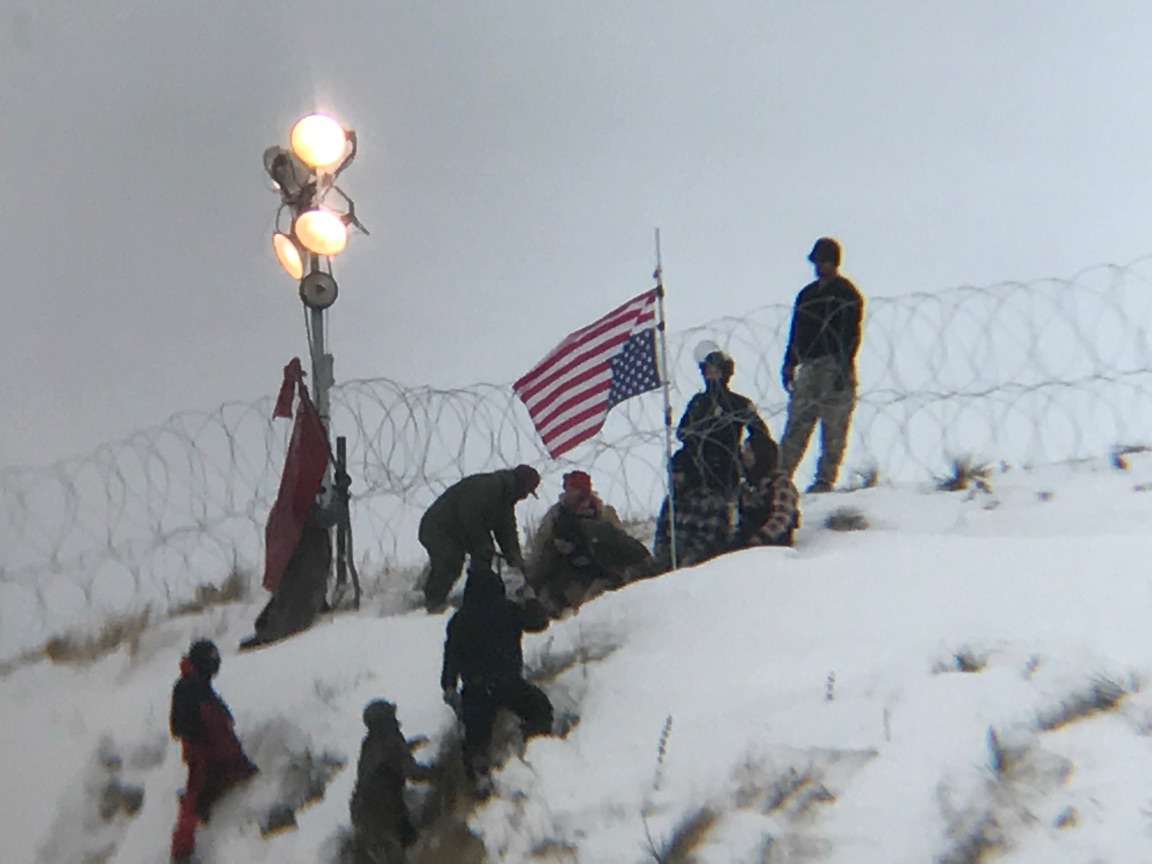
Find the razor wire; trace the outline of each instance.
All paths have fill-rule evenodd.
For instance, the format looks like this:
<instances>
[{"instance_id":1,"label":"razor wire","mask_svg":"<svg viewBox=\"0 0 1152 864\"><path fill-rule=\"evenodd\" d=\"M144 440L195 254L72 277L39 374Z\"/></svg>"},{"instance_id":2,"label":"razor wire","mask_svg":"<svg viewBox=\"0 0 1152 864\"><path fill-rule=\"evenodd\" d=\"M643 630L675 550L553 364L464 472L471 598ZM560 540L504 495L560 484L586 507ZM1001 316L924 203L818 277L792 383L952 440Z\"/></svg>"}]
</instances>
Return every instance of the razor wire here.
<instances>
[{"instance_id":1,"label":"razor wire","mask_svg":"<svg viewBox=\"0 0 1152 864\"><path fill-rule=\"evenodd\" d=\"M1152 320L1152 257L1126 265L1094 268L1073 277L866 299L862 342L857 361L859 391L841 483L852 484L857 473L895 481L929 479L958 457L1027 466L1088 459L1148 441L1152 422L1152 354L1145 329ZM180 411L162 424L45 467L11 467L0 470L0 659L27 648L53 632L147 606L166 611L194 596L197 586L220 583L234 567L259 572L265 521L278 487L292 422L272 419L272 397L249 403L226 403L211 411ZM663 406L660 392L645 394L613 408L601 433L560 461L550 460L510 385L481 384L460 388L407 387L386 378L349 381L332 389L331 433L347 437L348 470L352 478L352 521L362 574L422 561L415 533L420 514L442 490L464 475L528 462L542 471L541 496L520 506L522 525L537 520L558 492L562 474L576 466L590 472L601 495L632 519L652 518L665 492ZM717 342L737 363L732 387L755 400L777 439L782 432L788 404L778 376L792 318L790 305L770 305L668 334L669 377L674 414L702 385L692 350L704 338ZM802 485L819 448L816 435L796 476Z\"/></svg>"}]
</instances>

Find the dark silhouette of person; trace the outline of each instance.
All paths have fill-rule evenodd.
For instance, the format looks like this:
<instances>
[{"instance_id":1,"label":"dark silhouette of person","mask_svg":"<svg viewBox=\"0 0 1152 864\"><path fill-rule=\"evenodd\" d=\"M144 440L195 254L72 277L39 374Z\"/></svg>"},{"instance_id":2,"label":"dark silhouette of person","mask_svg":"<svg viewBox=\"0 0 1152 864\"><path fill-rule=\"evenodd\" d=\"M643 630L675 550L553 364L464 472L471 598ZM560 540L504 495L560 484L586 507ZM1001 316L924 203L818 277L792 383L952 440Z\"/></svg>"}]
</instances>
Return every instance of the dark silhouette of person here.
<instances>
[{"instance_id":1,"label":"dark silhouette of person","mask_svg":"<svg viewBox=\"0 0 1152 864\"><path fill-rule=\"evenodd\" d=\"M506 707L519 717L525 738L551 732L554 710L546 694L523 678L522 636L526 632L541 632L548 626L549 616L544 606L533 597L522 605L506 597L503 580L487 567L471 567L465 586L462 606L450 619L447 626L441 680L445 701L456 710L464 725L463 758L470 779L479 780L488 774L489 748L497 710ZM457 682L462 682L462 691L457 692Z\"/></svg>"}]
</instances>

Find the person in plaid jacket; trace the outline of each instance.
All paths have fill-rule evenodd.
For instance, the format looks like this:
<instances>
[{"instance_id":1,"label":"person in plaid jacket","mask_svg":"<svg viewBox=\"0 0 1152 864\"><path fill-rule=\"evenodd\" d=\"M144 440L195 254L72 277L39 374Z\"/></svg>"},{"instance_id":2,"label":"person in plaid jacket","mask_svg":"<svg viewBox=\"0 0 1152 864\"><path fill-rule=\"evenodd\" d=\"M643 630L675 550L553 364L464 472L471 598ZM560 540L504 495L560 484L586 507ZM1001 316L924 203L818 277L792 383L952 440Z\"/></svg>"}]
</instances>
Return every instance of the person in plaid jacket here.
<instances>
[{"instance_id":1,"label":"person in plaid jacket","mask_svg":"<svg viewBox=\"0 0 1152 864\"><path fill-rule=\"evenodd\" d=\"M729 549L731 530L727 500L714 490L700 482L692 456L684 447L671 456L672 478L675 495L675 521L677 565L681 567L694 565ZM669 517L669 499L665 497L657 519L651 568L652 576L671 570L671 527Z\"/></svg>"},{"instance_id":2,"label":"person in plaid jacket","mask_svg":"<svg viewBox=\"0 0 1152 864\"><path fill-rule=\"evenodd\" d=\"M794 532L800 525L799 492L787 472L779 467L778 448L771 438L757 437L744 444L742 455L745 468L745 477L740 487L738 498L738 520L732 548L740 548L759 546L793 546Z\"/></svg>"}]
</instances>

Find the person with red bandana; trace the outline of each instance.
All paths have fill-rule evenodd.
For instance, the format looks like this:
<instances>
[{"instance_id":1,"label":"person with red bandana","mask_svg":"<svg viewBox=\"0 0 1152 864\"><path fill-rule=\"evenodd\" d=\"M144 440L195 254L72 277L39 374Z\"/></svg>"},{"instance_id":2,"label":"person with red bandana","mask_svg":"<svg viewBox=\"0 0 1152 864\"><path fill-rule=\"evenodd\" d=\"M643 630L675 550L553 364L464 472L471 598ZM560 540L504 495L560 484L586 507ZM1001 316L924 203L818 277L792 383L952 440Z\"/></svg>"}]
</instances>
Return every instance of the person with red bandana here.
<instances>
[{"instance_id":1,"label":"person with red bandana","mask_svg":"<svg viewBox=\"0 0 1152 864\"><path fill-rule=\"evenodd\" d=\"M211 681L219 670L221 662L218 647L209 639L194 641L180 663L181 676L173 686L170 713L170 732L181 742L182 758L188 769L188 778L180 802L177 824L172 836L171 851L172 864L193 864L195 833L198 822L207 822L213 805L227 791L259 770L245 754L233 728L234 722L228 707L212 686Z\"/></svg>"},{"instance_id":2,"label":"person with red bandana","mask_svg":"<svg viewBox=\"0 0 1152 864\"><path fill-rule=\"evenodd\" d=\"M648 562L649 554L646 546L626 532L615 509L604 503L592 487L592 480L587 472L576 470L564 475L562 495L546 513L534 537L527 568L527 582L553 617L578 608L585 602L606 590L618 587L633 579Z\"/></svg>"}]
</instances>

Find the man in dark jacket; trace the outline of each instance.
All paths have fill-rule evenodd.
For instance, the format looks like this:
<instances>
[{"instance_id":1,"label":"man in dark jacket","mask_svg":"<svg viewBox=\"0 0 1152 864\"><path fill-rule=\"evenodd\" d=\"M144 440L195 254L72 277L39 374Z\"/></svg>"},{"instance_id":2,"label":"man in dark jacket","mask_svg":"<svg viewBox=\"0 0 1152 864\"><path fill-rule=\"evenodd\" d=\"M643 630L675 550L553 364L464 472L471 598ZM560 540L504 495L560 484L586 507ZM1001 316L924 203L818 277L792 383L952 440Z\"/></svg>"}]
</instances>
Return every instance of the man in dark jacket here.
<instances>
[{"instance_id":1,"label":"man in dark jacket","mask_svg":"<svg viewBox=\"0 0 1152 864\"><path fill-rule=\"evenodd\" d=\"M228 789L257 772L257 768L244 753L233 729L233 718L225 703L212 687L211 680L220 668L220 655L216 645L210 640L203 639L194 642L180 664L181 676L173 687L170 711L170 732L181 741L183 760L188 767L188 777L180 802L178 821L172 837L171 851L173 864L185 864L193 859L195 829L199 821L208 821L212 805Z\"/></svg>"},{"instance_id":2,"label":"man in dark jacket","mask_svg":"<svg viewBox=\"0 0 1152 864\"><path fill-rule=\"evenodd\" d=\"M446 606L448 595L459 577L466 554L474 565L490 569L495 552L493 536L509 565L519 569L524 568L515 513L515 504L535 492L540 480L540 474L532 467L523 464L510 469L468 476L447 489L426 511L420 522L418 538L430 555L430 568L424 585L425 605L429 612L442 611Z\"/></svg>"},{"instance_id":3,"label":"man in dark jacket","mask_svg":"<svg viewBox=\"0 0 1152 864\"><path fill-rule=\"evenodd\" d=\"M690 465L685 490L677 488L676 517L678 565L690 565L727 549L731 534L731 511L734 507L742 475L741 446L746 431L751 438L770 437L767 427L750 399L728 388L734 371L734 360L713 343L704 342L695 350L706 388L690 400L677 428L677 434Z\"/></svg>"},{"instance_id":4,"label":"man in dark jacket","mask_svg":"<svg viewBox=\"0 0 1152 864\"><path fill-rule=\"evenodd\" d=\"M488 751L496 713L501 708L508 708L521 719L524 738L551 732L554 708L544 692L524 680L523 673L522 637L524 632L542 632L549 623L548 612L538 600L531 599L521 605L506 597L502 579L488 568L471 566L465 588L462 606L451 618L447 626L441 681L445 702L457 710L464 724L463 756L466 770L473 780L487 773ZM463 682L462 692L457 693L457 681Z\"/></svg>"},{"instance_id":5,"label":"man in dark jacket","mask_svg":"<svg viewBox=\"0 0 1152 864\"><path fill-rule=\"evenodd\" d=\"M751 436L769 436L767 427L751 400L729 389L735 366L733 359L712 342L704 342L695 350L705 388L690 400L681 418L676 433L692 461L700 483L730 499L734 496L741 478L741 444L746 429Z\"/></svg>"},{"instance_id":6,"label":"man in dark jacket","mask_svg":"<svg viewBox=\"0 0 1152 864\"><path fill-rule=\"evenodd\" d=\"M353 864L403 864L406 858L405 850L417 840L417 830L412 821L404 794L407 780L427 780L430 775L429 769L416 761L412 754L412 745L405 739L397 719L395 704L380 699L371 701L364 709L363 720L368 731L363 739L357 768L357 780L350 803L350 810L353 832Z\"/></svg>"},{"instance_id":7,"label":"man in dark jacket","mask_svg":"<svg viewBox=\"0 0 1152 864\"><path fill-rule=\"evenodd\" d=\"M791 477L802 459L817 419L821 424L821 450L814 482L808 487L807 492L828 492L834 487L845 449L849 425L856 399L855 359L860 343L864 299L855 286L838 272L841 254L840 245L830 237L817 240L808 257L815 270L816 280L801 290L795 301L789 341L782 365L782 385L790 395L786 426L781 442L781 468Z\"/></svg>"}]
</instances>

